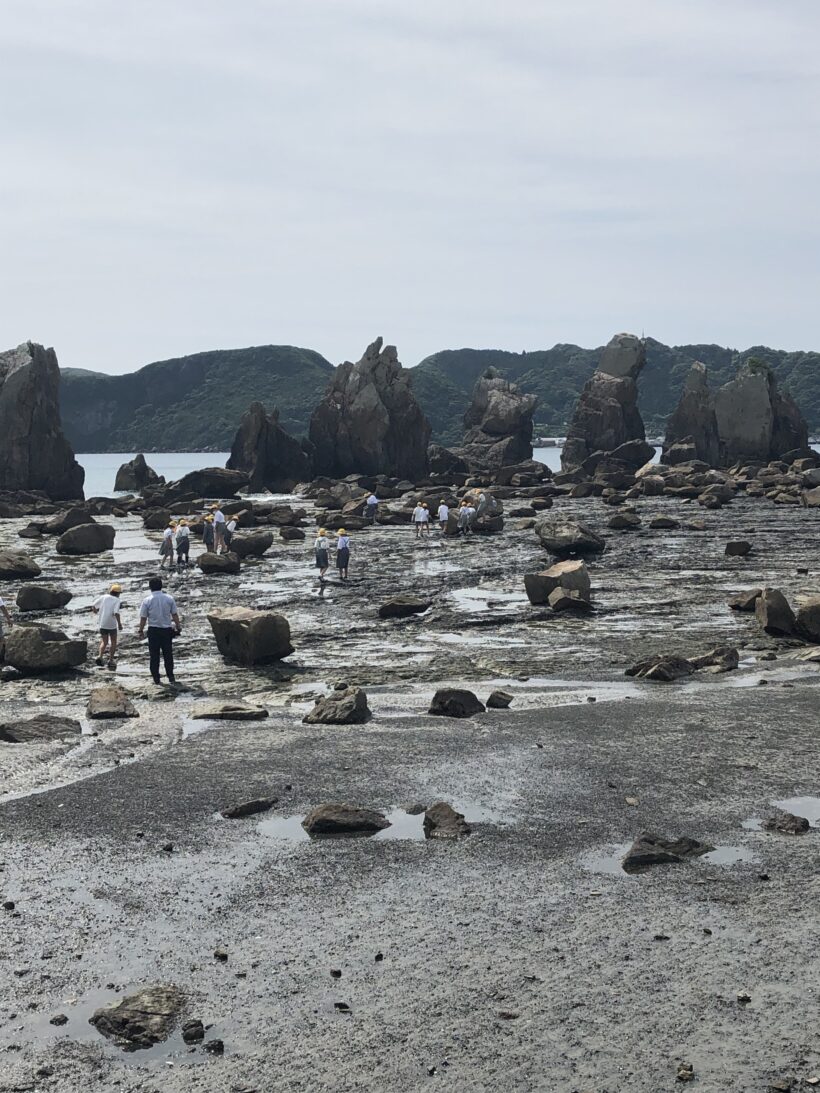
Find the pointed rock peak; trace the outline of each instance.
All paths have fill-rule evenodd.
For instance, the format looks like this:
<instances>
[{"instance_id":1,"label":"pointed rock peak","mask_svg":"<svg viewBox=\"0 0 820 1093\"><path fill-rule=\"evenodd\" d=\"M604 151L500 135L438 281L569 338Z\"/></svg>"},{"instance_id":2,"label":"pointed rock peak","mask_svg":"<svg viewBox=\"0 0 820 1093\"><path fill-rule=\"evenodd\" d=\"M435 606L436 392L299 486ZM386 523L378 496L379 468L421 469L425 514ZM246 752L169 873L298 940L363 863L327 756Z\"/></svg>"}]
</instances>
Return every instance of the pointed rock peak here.
<instances>
[{"instance_id":1,"label":"pointed rock peak","mask_svg":"<svg viewBox=\"0 0 820 1093\"><path fill-rule=\"evenodd\" d=\"M612 376L616 378L626 378L637 379L646 362L646 353L645 342L633 334L622 333L614 335L603 351L598 366L598 371Z\"/></svg>"}]
</instances>

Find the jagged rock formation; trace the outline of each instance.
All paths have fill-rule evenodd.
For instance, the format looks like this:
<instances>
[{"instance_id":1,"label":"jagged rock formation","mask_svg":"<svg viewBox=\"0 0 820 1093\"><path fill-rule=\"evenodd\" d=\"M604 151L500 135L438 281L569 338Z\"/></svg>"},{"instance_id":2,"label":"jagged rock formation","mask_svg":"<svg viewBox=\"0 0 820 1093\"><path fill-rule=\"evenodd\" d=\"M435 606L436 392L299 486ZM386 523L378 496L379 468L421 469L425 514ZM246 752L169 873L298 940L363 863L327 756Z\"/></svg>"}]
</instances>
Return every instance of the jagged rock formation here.
<instances>
[{"instance_id":1,"label":"jagged rock formation","mask_svg":"<svg viewBox=\"0 0 820 1093\"><path fill-rule=\"evenodd\" d=\"M464 417L465 434L459 454L473 465L493 470L532 459L533 412L537 403L536 396L522 394L517 387L506 380L493 368L488 368L478 380L473 390L471 402Z\"/></svg>"},{"instance_id":2,"label":"jagged rock formation","mask_svg":"<svg viewBox=\"0 0 820 1093\"><path fill-rule=\"evenodd\" d=\"M719 465L720 447L714 395L709 386L706 366L696 361L689 371L679 403L667 423L662 463L670 465L697 460L707 463L711 468Z\"/></svg>"},{"instance_id":3,"label":"jagged rock formation","mask_svg":"<svg viewBox=\"0 0 820 1093\"><path fill-rule=\"evenodd\" d=\"M0 354L0 490L42 490L55 500L83 498L84 471L74 458L74 454L62 431L59 404L60 371L54 350L32 342L25 342L16 348Z\"/></svg>"},{"instance_id":4,"label":"jagged rock formation","mask_svg":"<svg viewBox=\"0 0 820 1093\"><path fill-rule=\"evenodd\" d=\"M631 441L645 441L645 430L637 404L638 393L636 380L645 363L645 347L642 340L631 334L618 334L613 337L603 351L596 371L584 387L576 406L562 454L562 469L567 470L579 467L595 452L610 452Z\"/></svg>"},{"instance_id":5,"label":"jagged rock formation","mask_svg":"<svg viewBox=\"0 0 820 1093\"><path fill-rule=\"evenodd\" d=\"M402 368L394 346L384 346L381 336L367 348L361 360L356 363L346 362L337 369L327 393L311 417L309 436L315 450L315 473L338 478L353 473L384 474L412 481L427 477L428 471L427 450L431 432L430 426L412 392L409 373Z\"/></svg>"},{"instance_id":6,"label":"jagged rock formation","mask_svg":"<svg viewBox=\"0 0 820 1093\"><path fill-rule=\"evenodd\" d=\"M253 402L243 416L232 445L230 457L226 465L228 469L246 472L250 477L249 487L253 492L267 489L277 492L289 492L299 482L304 482L312 478L312 466L310 457L299 442L288 434L279 424L279 411L275 407L269 416L261 402Z\"/></svg>"},{"instance_id":7,"label":"jagged rock formation","mask_svg":"<svg viewBox=\"0 0 820 1093\"><path fill-rule=\"evenodd\" d=\"M765 364L753 360L745 362L734 379L718 389L715 395L715 409L720 440L720 462L727 466L739 461L769 461L780 457L787 452L807 447L808 438L807 426L799 409L791 397L780 393L773 373Z\"/></svg>"},{"instance_id":8,"label":"jagged rock formation","mask_svg":"<svg viewBox=\"0 0 820 1093\"><path fill-rule=\"evenodd\" d=\"M143 453L135 455L134 459L123 464L119 468L116 475L114 487L115 491L138 492L148 485L158 485L165 482L165 477L158 475L147 463Z\"/></svg>"}]
</instances>

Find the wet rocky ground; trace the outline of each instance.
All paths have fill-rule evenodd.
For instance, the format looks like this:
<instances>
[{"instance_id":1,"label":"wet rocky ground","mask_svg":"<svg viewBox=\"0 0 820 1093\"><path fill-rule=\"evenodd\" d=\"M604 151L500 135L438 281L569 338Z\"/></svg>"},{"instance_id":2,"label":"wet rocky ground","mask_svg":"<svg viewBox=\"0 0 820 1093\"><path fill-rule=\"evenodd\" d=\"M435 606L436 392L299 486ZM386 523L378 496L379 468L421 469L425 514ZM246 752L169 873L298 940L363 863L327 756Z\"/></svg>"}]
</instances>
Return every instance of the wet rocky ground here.
<instances>
[{"instance_id":1,"label":"wet rocky ground","mask_svg":"<svg viewBox=\"0 0 820 1093\"><path fill-rule=\"evenodd\" d=\"M522 575L548 563L532 531L508 528L499 536L415 542L411 528L385 527L354 533L350 583L318 587L310 542L281 544L234 576L204 577L196 568L167 580L183 614L176 689L152 687L136 632L138 604L157 563L158 538L133 517L118 519L113 557L61 559L52 543L18 540L19 520L0 521L0 548L28 549L43 568L42 582L65 584L75 595L65 610L38 617L93 641L91 602L115 578L123 584L124 639L117 674L141 715L123 723L84 720L89 689L111 673L95 666L61 677L0 682L0 718L47 712L76 716L86 730L78 743L0 745L0 864L0 915L0 1090L403 1090L446 1085L457 1090L536 1089L602 1093L675 1089L682 1064L693 1065L692 1087L708 1090L810 1089L820 1070L818 879L818 667L799 658L802 646L762 635L752 616L728 611L725 599L746 587L779 586L793 603L817 591L817 514L744 498L714 512L664 498L642 499L640 531L608 532L612 508L598 499L557 499L553 513L569 512L607 534L608 548L590 567L595 611L580 617L528 605ZM185 1045L177 1034L156 1048L124 1054L87 1022L96 1007L151 983L175 984L185 995L185 1017L200 1018L224 1055ZM238 669L218 657L205 613L210 606L273 606L289 617L296 653L281 667ZM656 650L694 656L722 643L740 648L740 670L668 685L628 681L624 668ZM314 804L347 801L388 812L394 824L374 838L310 842L299 823ZM618 857L641 830L696 837L718 847L713 856L629 877ZM313 698L341 680L365 685L375 717L365 726L305 726ZM461 721L426 716L432 692L444 681L470 686L482 699L497 685L514 694L513 707ZM416 805L448 800L474 822L473 835L451 842L425 841ZM249 699L269 709L268 720L252 724L191 721L190 705L204 696ZM798 798L789 808L814 824L806 836L767 835L754 821ZM378 604L401 590L433 599L428 613L401 621L378 619ZM218 816L225 806L256 795L277 799L269 813L231 822ZM647 530L648 518L663 514L704 521L705 530ZM748 558L724 557L729 538L753 542Z\"/></svg>"}]
</instances>

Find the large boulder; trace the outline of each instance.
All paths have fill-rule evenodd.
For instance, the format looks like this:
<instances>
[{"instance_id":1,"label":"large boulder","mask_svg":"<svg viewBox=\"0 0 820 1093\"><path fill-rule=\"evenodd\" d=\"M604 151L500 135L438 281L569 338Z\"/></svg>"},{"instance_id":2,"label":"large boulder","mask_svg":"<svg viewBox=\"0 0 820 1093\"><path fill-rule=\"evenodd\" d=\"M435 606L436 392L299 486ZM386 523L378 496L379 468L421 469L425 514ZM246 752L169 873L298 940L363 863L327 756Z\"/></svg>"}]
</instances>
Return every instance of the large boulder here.
<instances>
[{"instance_id":1,"label":"large boulder","mask_svg":"<svg viewBox=\"0 0 820 1093\"><path fill-rule=\"evenodd\" d=\"M459 718L468 718L485 711L485 707L473 692L466 689L454 688L439 688L434 695L428 713L432 715Z\"/></svg>"},{"instance_id":2,"label":"large boulder","mask_svg":"<svg viewBox=\"0 0 820 1093\"><path fill-rule=\"evenodd\" d=\"M5 641L5 662L25 674L37 674L43 672L64 670L82 664L87 658L87 642L82 639L69 639L65 633L45 626L25 625L17 625L7 633Z\"/></svg>"},{"instance_id":3,"label":"large boulder","mask_svg":"<svg viewBox=\"0 0 820 1093\"><path fill-rule=\"evenodd\" d=\"M606 549L605 540L585 524L560 516L544 518L535 525L535 532L545 550L559 557L571 555L586 555L600 553Z\"/></svg>"},{"instance_id":4,"label":"large boulder","mask_svg":"<svg viewBox=\"0 0 820 1093\"><path fill-rule=\"evenodd\" d=\"M89 555L102 553L113 548L115 536L115 529L112 525L94 524L87 523L72 528L62 534L58 539L56 545L57 553L65 555Z\"/></svg>"},{"instance_id":5,"label":"large boulder","mask_svg":"<svg viewBox=\"0 0 820 1093\"><path fill-rule=\"evenodd\" d=\"M20 552L5 552L0 554L0 580L27 580L39 576L42 571L38 564L27 554Z\"/></svg>"},{"instance_id":6,"label":"large boulder","mask_svg":"<svg viewBox=\"0 0 820 1093\"><path fill-rule=\"evenodd\" d=\"M113 719L138 717L139 713L123 688L115 684L106 684L92 689L89 696L86 713L89 719Z\"/></svg>"},{"instance_id":7,"label":"large boulder","mask_svg":"<svg viewBox=\"0 0 820 1093\"><path fill-rule=\"evenodd\" d=\"M303 719L304 724L361 724L367 721L371 715L368 705L366 693L359 687L342 687L334 690L325 696L317 698L313 709Z\"/></svg>"},{"instance_id":8,"label":"large boulder","mask_svg":"<svg viewBox=\"0 0 820 1093\"><path fill-rule=\"evenodd\" d=\"M232 551L222 554L205 551L197 557L197 565L204 574L213 575L235 575L240 572L241 564L239 555Z\"/></svg>"},{"instance_id":9,"label":"large boulder","mask_svg":"<svg viewBox=\"0 0 820 1093\"><path fill-rule=\"evenodd\" d=\"M165 483L164 477L159 475L147 464L144 454L139 453L130 461L126 462L119 467L115 479L114 490L122 492L138 492L147 486Z\"/></svg>"},{"instance_id":10,"label":"large boulder","mask_svg":"<svg viewBox=\"0 0 820 1093\"><path fill-rule=\"evenodd\" d=\"M77 463L70 445L62 432L59 402L60 372L55 352L36 343L26 342L14 349L0 354L0 490L41 490L54 500L83 498L84 469Z\"/></svg>"},{"instance_id":11,"label":"large boulder","mask_svg":"<svg viewBox=\"0 0 820 1093\"><path fill-rule=\"evenodd\" d=\"M403 618L423 613L431 607L432 600L406 594L397 594L386 601L379 607L378 614L380 618Z\"/></svg>"},{"instance_id":12,"label":"large boulder","mask_svg":"<svg viewBox=\"0 0 820 1093\"><path fill-rule=\"evenodd\" d=\"M184 1003L184 995L175 986L149 986L114 1003L97 1009L89 1021L102 1035L129 1050L142 1049L167 1040L176 1024Z\"/></svg>"},{"instance_id":13,"label":"large boulder","mask_svg":"<svg viewBox=\"0 0 820 1093\"><path fill-rule=\"evenodd\" d=\"M429 472L427 450L431 431L430 426L412 392L410 375L399 363L395 346L383 347L382 338L369 345L358 363L345 362L337 368L327 392L311 417L309 436L315 450L315 466L317 474L340 478L352 473L389 475L416 481L426 477Z\"/></svg>"},{"instance_id":14,"label":"large boulder","mask_svg":"<svg viewBox=\"0 0 820 1093\"><path fill-rule=\"evenodd\" d=\"M626 675L655 682L673 682L691 675L695 672L695 665L686 658L673 654L657 653L637 663L626 670Z\"/></svg>"},{"instance_id":15,"label":"large boulder","mask_svg":"<svg viewBox=\"0 0 820 1093\"><path fill-rule=\"evenodd\" d=\"M531 604L538 605L548 603L550 595L557 588L576 591L586 600L590 598L591 587L589 574L584 562L580 560L565 560L557 563L548 569L538 573L525 575L524 580L526 593Z\"/></svg>"},{"instance_id":16,"label":"large boulder","mask_svg":"<svg viewBox=\"0 0 820 1093\"><path fill-rule=\"evenodd\" d=\"M177 482L170 485L176 495L190 494L201 498L226 498L234 496L238 490L248 486L250 476L246 471L217 467L209 467L190 472Z\"/></svg>"},{"instance_id":17,"label":"large boulder","mask_svg":"<svg viewBox=\"0 0 820 1093\"><path fill-rule=\"evenodd\" d=\"M249 478L249 488L257 493L265 489L277 492L290 492L297 483L309 480L312 476L312 466L310 456L301 443L288 434L279 423L279 411L275 407L268 416L263 404L255 400L243 416L233 442L230 455L226 465L228 469L246 473Z\"/></svg>"},{"instance_id":18,"label":"large boulder","mask_svg":"<svg viewBox=\"0 0 820 1093\"><path fill-rule=\"evenodd\" d=\"M305 818L302 825L311 837L371 835L391 825L382 813L343 803L328 803L315 807Z\"/></svg>"},{"instance_id":19,"label":"large boulder","mask_svg":"<svg viewBox=\"0 0 820 1093\"><path fill-rule=\"evenodd\" d=\"M813 643L820 643L820 597L813 596L801 604L797 612L795 622L795 629L799 636Z\"/></svg>"},{"instance_id":20,"label":"large boulder","mask_svg":"<svg viewBox=\"0 0 820 1093\"><path fill-rule=\"evenodd\" d=\"M693 362L687 377L677 407L667 421L662 459L664 464L673 465L698 459L713 467L719 466L720 447L714 395L709 385L706 366L699 362Z\"/></svg>"},{"instance_id":21,"label":"large boulder","mask_svg":"<svg viewBox=\"0 0 820 1093\"><path fill-rule=\"evenodd\" d=\"M94 519L85 506L74 506L56 514L42 524L41 529L43 534L60 535L72 528L85 524L94 523Z\"/></svg>"},{"instance_id":22,"label":"large boulder","mask_svg":"<svg viewBox=\"0 0 820 1093\"><path fill-rule=\"evenodd\" d=\"M764 362L751 358L742 364L735 378L719 388L715 395L715 409L720 440L721 461L726 467L738 462L759 461L765 463L777 459L790 450L807 447L808 429L798 408L790 396L779 393L773 372Z\"/></svg>"},{"instance_id":23,"label":"large boulder","mask_svg":"<svg viewBox=\"0 0 820 1093\"><path fill-rule=\"evenodd\" d=\"M231 544L231 551L243 559L247 557L261 557L272 546L274 539L273 533L269 531L262 531L250 534L234 535Z\"/></svg>"},{"instance_id":24,"label":"large boulder","mask_svg":"<svg viewBox=\"0 0 820 1093\"><path fill-rule=\"evenodd\" d=\"M637 404L637 379L645 363L645 346L642 340L630 334L618 334L603 349L597 370L583 388L571 421L562 455L562 468L566 471L581 466L594 452L610 452L626 442L634 440L645 440L645 429Z\"/></svg>"},{"instance_id":25,"label":"large boulder","mask_svg":"<svg viewBox=\"0 0 820 1093\"><path fill-rule=\"evenodd\" d=\"M21 586L17 593L16 600L18 608L21 612L29 612L55 610L62 608L72 599L72 593L66 589L36 584L26 584Z\"/></svg>"},{"instance_id":26,"label":"large boulder","mask_svg":"<svg viewBox=\"0 0 820 1093\"><path fill-rule=\"evenodd\" d=\"M768 633L774 636L789 636L794 633L795 625L795 617L793 611L786 598L778 589L764 588L756 599L755 604L755 615L760 626Z\"/></svg>"},{"instance_id":27,"label":"large boulder","mask_svg":"<svg viewBox=\"0 0 820 1093\"><path fill-rule=\"evenodd\" d=\"M532 459L533 412L537 403L537 396L522 394L517 387L506 380L493 368L488 368L474 386L470 403L464 417L465 434L458 454L471 464L494 471L504 466L516 465Z\"/></svg>"},{"instance_id":28,"label":"large boulder","mask_svg":"<svg viewBox=\"0 0 820 1093\"><path fill-rule=\"evenodd\" d=\"M286 617L272 611L259 611L241 607L215 609L208 613L207 618L212 628L219 652L228 659L247 665L276 661L288 656L294 651L290 639L290 628Z\"/></svg>"},{"instance_id":29,"label":"large boulder","mask_svg":"<svg viewBox=\"0 0 820 1093\"><path fill-rule=\"evenodd\" d=\"M455 452L439 444L431 444L428 448L428 461L430 474L442 476L465 476L469 474L469 463Z\"/></svg>"}]
</instances>

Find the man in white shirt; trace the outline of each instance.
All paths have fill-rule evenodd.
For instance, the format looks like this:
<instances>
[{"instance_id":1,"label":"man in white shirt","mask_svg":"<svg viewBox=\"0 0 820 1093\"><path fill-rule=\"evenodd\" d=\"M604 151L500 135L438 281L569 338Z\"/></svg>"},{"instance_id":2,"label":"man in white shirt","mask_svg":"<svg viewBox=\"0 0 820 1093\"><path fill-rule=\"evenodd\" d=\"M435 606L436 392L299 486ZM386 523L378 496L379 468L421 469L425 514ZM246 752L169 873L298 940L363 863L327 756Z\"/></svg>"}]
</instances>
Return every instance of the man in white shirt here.
<instances>
[{"instance_id":1,"label":"man in white shirt","mask_svg":"<svg viewBox=\"0 0 820 1093\"><path fill-rule=\"evenodd\" d=\"M118 641L118 632L122 630L122 625L120 615L120 596L123 588L118 584L112 584L109 594L98 597L90 609L97 612L97 624L100 636L100 641L96 663L99 667L103 665L106 652L108 652L108 667L113 669L116 665L115 660Z\"/></svg>"},{"instance_id":2,"label":"man in white shirt","mask_svg":"<svg viewBox=\"0 0 820 1093\"><path fill-rule=\"evenodd\" d=\"M225 526L224 539L225 546L227 551L230 551L232 540L237 524L236 518L232 516Z\"/></svg>"},{"instance_id":3,"label":"man in white shirt","mask_svg":"<svg viewBox=\"0 0 820 1093\"><path fill-rule=\"evenodd\" d=\"M159 665L161 653L165 670L169 683L175 683L173 649L173 636L181 634L181 626L176 604L173 597L162 591L162 580L158 576L149 580L150 594L143 601L140 608L139 639L143 638L147 627L150 673L155 684L160 684Z\"/></svg>"},{"instance_id":4,"label":"man in white shirt","mask_svg":"<svg viewBox=\"0 0 820 1093\"><path fill-rule=\"evenodd\" d=\"M225 535L226 525L225 516L218 505L213 505L213 512L214 534L214 550L217 554L221 553L225 543Z\"/></svg>"},{"instance_id":5,"label":"man in white shirt","mask_svg":"<svg viewBox=\"0 0 820 1093\"><path fill-rule=\"evenodd\" d=\"M366 510L365 508L367 519L375 526L378 507L378 498L375 492L373 492L367 497L366 504Z\"/></svg>"},{"instance_id":6,"label":"man in white shirt","mask_svg":"<svg viewBox=\"0 0 820 1093\"><path fill-rule=\"evenodd\" d=\"M446 530L449 518L449 507L444 499L442 500L438 508L438 519L442 533Z\"/></svg>"}]
</instances>

